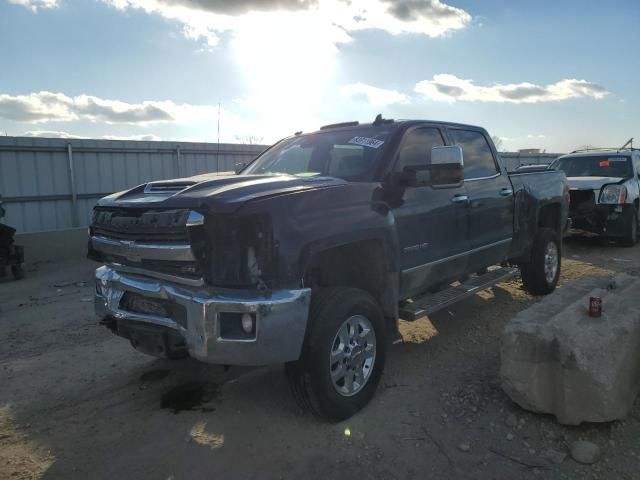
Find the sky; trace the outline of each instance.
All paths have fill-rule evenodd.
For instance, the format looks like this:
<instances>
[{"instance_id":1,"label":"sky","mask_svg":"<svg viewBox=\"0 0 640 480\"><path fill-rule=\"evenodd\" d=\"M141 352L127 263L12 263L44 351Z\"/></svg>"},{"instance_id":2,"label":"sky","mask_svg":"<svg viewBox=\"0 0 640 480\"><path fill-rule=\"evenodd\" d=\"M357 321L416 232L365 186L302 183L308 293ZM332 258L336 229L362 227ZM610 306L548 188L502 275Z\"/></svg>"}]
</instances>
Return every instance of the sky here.
<instances>
[{"instance_id":1,"label":"sky","mask_svg":"<svg viewBox=\"0 0 640 480\"><path fill-rule=\"evenodd\" d=\"M0 133L9 135L186 141L271 143L297 131L312 131L324 124L355 120L371 122L379 112L386 118L443 120L480 125L502 141L501 149L540 148L549 152L563 152L583 146L619 146L635 135L640 146L640 0L481 0L0 0Z\"/></svg>"}]
</instances>

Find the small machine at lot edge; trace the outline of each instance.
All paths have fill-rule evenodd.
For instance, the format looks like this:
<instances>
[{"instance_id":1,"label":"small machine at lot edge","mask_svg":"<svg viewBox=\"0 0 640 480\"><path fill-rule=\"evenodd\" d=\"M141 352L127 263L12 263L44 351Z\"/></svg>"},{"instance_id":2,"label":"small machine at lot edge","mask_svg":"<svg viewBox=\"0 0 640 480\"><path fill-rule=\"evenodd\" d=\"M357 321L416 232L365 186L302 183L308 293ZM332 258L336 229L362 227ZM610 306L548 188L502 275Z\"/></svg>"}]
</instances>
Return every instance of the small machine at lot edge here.
<instances>
[{"instance_id":1,"label":"small machine at lot edge","mask_svg":"<svg viewBox=\"0 0 640 480\"><path fill-rule=\"evenodd\" d=\"M13 275L16 280L24 279L24 271L23 267L24 259L24 251L23 247L15 244L14 239L15 229L3 223L5 213L6 213L0 196L0 278L6 276L6 270L9 266Z\"/></svg>"}]
</instances>

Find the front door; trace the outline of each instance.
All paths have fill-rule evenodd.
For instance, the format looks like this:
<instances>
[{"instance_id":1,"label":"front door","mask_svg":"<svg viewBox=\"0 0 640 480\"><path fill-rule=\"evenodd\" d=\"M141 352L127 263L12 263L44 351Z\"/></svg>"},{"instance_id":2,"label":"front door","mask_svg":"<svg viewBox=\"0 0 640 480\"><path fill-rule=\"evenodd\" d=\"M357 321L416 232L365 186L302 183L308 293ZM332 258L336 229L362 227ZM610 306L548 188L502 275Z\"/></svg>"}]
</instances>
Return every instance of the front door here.
<instances>
[{"instance_id":1,"label":"front door","mask_svg":"<svg viewBox=\"0 0 640 480\"><path fill-rule=\"evenodd\" d=\"M434 284L456 280L465 270L467 260L465 253L469 247L466 191L464 187L437 189L430 186L406 187L393 209L401 252L401 297L406 298L424 291ZM418 170L430 168L432 147L445 145L441 129L434 127L417 127L406 132L399 149L394 170L400 173L406 166Z\"/></svg>"}]
</instances>

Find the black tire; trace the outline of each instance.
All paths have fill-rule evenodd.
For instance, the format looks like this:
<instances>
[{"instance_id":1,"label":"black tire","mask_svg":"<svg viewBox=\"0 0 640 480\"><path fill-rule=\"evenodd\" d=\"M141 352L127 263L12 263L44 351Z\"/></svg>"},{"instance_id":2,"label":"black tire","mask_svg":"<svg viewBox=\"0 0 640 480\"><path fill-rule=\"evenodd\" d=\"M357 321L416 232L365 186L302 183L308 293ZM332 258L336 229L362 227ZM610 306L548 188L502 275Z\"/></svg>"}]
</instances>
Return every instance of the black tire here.
<instances>
[{"instance_id":1,"label":"black tire","mask_svg":"<svg viewBox=\"0 0 640 480\"><path fill-rule=\"evenodd\" d=\"M521 264L520 267L523 284L526 290L535 295L543 295L551 293L555 288L559 278L561 267L561 243L560 236L553 229L547 228L539 228L535 237L529 261ZM556 264L555 273L552 278L546 274L551 273L547 268L547 256L552 244L555 246L556 258Z\"/></svg>"},{"instance_id":2,"label":"black tire","mask_svg":"<svg viewBox=\"0 0 640 480\"><path fill-rule=\"evenodd\" d=\"M635 246L638 241L638 225L639 221L638 216L638 209L634 206L631 212L627 227L626 232L624 236L620 241L621 245L625 247L631 247Z\"/></svg>"},{"instance_id":3,"label":"black tire","mask_svg":"<svg viewBox=\"0 0 640 480\"><path fill-rule=\"evenodd\" d=\"M315 292L312 297L308 329L300 360L288 363L285 369L294 397L301 407L324 419L338 421L348 418L363 408L372 398L379 383L384 367L388 342L383 314L376 300L368 293L359 289L347 287L328 287ZM338 392L331 377L331 366L330 357L338 331L346 320L356 315L365 317L370 323L375 334L375 344L373 365L362 387L351 396L346 396Z\"/></svg>"},{"instance_id":4,"label":"black tire","mask_svg":"<svg viewBox=\"0 0 640 480\"><path fill-rule=\"evenodd\" d=\"M24 270L22 265L13 265L11 268L12 273L15 280L20 280L24 279Z\"/></svg>"}]
</instances>

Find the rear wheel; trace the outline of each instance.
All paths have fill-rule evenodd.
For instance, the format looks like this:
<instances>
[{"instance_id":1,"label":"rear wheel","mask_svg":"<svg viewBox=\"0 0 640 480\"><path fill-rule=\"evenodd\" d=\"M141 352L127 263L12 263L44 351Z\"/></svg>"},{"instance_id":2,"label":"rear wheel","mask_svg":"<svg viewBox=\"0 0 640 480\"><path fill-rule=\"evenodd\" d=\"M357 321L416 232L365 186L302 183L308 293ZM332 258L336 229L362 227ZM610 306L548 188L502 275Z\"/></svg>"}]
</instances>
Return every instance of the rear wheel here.
<instances>
[{"instance_id":1,"label":"rear wheel","mask_svg":"<svg viewBox=\"0 0 640 480\"><path fill-rule=\"evenodd\" d=\"M634 207L631 212L630 216L624 237L621 240L621 244L626 247L631 247L635 245L638 241L638 224L640 220L638 217L638 208Z\"/></svg>"},{"instance_id":2,"label":"rear wheel","mask_svg":"<svg viewBox=\"0 0 640 480\"><path fill-rule=\"evenodd\" d=\"M526 290L533 294L540 295L551 293L555 288L559 278L561 266L561 247L558 234L552 229L548 228L539 228L535 237L529 261L520 265L521 273L524 286Z\"/></svg>"},{"instance_id":3,"label":"rear wheel","mask_svg":"<svg viewBox=\"0 0 640 480\"><path fill-rule=\"evenodd\" d=\"M338 421L349 417L364 407L373 396L381 377L385 362L387 339L383 315L375 299L368 293L360 289L345 287L330 287L313 294L308 331L300 360L286 365L286 373L296 400L301 406L326 419Z\"/></svg>"}]
</instances>

